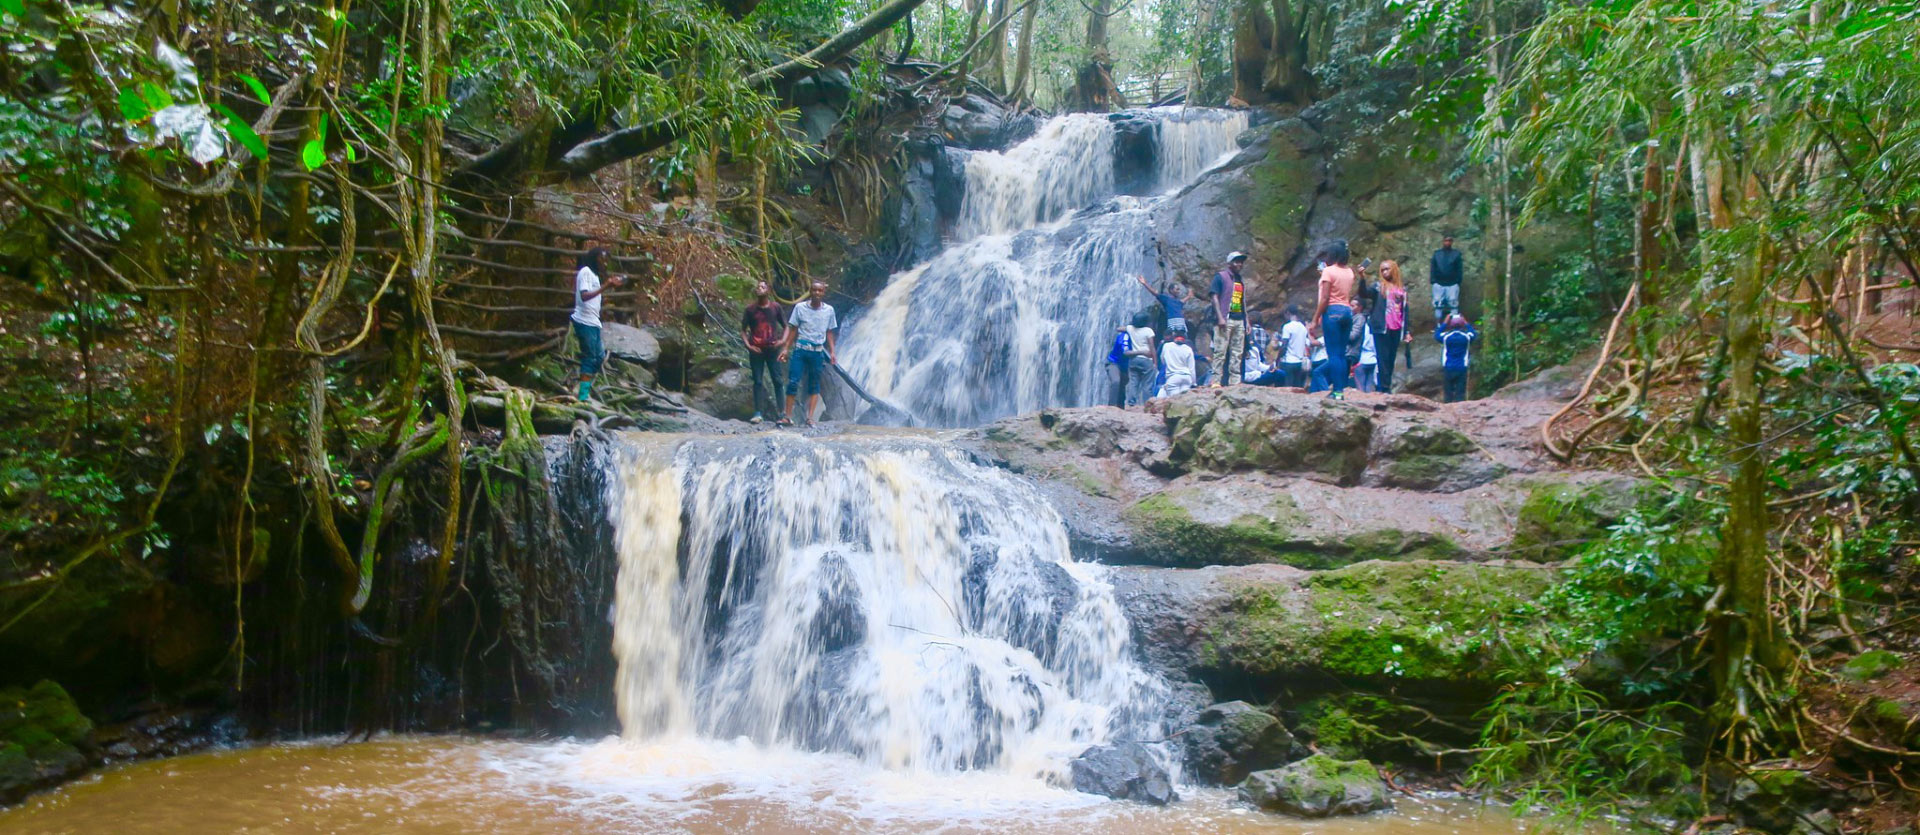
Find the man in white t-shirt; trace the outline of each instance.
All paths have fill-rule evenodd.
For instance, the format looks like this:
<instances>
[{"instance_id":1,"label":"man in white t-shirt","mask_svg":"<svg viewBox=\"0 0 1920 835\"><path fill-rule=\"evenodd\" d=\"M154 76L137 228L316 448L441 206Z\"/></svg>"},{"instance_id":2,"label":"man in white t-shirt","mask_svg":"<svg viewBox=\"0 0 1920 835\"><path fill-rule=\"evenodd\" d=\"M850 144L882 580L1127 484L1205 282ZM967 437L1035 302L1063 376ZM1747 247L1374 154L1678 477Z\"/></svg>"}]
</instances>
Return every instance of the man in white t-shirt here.
<instances>
[{"instance_id":1,"label":"man in white t-shirt","mask_svg":"<svg viewBox=\"0 0 1920 835\"><path fill-rule=\"evenodd\" d=\"M789 363L785 412L777 425L792 426L792 410L797 396L804 395L807 400L802 424L811 427L818 406L827 366L836 363L836 342L838 323L834 308L825 302L827 287L825 283L817 281L811 284L809 299L793 306L788 321L787 336L779 358Z\"/></svg>"},{"instance_id":2,"label":"man in white t-shirt","mask_svg":"<svg viewBox=\"0 0 1920 835\"><path fill-rule=\"evenodd\" d=\"M578 400L585 401L590 398L593 381L603 365L605 355L602 346L600 316L604 291L601 276L605 270L603 264L608 254L604 248L594 247L578 257L573 311L570 318L580 349ZM604 285L608 288L622 286L626 282L621 276L607 276Z\"/></svg>"},{"instance_id":3,"label":"man in white t-shirt","mask_svg":"<svg viewBox=\"0 0 1920 835\"><path fill-rule=\"evenodd\" d=\"M1173 332L1170 342L1161 346L1160 353L1165 368L1165 379L1160 393L1164 397L1172 397L1192 389L1196 382L1195 357L1191 346L1187 344L1184 329Z\"/></svg>"},{"instance_id":4,"label":"man in white t-shirt","mask_svg":"<svg viewBox=\"0 0 1920 835\"><path fill-rule=\"evenodd\" d=\"M1305 387L1308 382L1312 347L1309 329L1301 320L1301 312L1297 306L1289 306L1286 312L1287 324L1282 328L1280 336L1283 350L1281 364L1287 375L1287 385L1297 387Z\"/></svg>"}]
</instances>

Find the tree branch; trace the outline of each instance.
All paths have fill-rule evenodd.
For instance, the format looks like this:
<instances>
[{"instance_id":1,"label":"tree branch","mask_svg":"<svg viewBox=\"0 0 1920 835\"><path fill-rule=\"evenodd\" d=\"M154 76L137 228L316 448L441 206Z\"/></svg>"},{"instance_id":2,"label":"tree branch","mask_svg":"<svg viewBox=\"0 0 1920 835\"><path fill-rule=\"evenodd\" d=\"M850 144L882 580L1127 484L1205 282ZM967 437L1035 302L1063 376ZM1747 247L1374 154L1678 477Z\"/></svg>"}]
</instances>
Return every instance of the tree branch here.
<instances>
[{"instance_id":1,"label":"tree branch","mask_svg":"<svg viewBox=\"0 0 1920 835\"><path fill-rule=\"evenodd\" d=\"M583 177L607 166L665 147L685 136L685 123L694 114L683 112L645 124L614 131L601 137L580 143L562 155L556 167L570 177ZM891 0L863 19L803 55L752 74L746 79L748 86L766 88L795 78L848 55L857 47L886 30L917 8L925 0Z\"/></svg>"}]
</instances>

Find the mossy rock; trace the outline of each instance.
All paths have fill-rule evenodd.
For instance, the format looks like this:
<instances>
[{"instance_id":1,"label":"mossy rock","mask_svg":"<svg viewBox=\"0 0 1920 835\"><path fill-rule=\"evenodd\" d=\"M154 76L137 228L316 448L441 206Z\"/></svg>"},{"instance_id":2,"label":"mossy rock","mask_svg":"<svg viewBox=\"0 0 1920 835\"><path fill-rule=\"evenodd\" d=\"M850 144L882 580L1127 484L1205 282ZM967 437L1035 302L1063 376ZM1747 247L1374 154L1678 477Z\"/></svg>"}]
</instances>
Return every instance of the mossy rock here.
<instances>
[{"instance_id":1,"label":"mossy rock","mask_svg":"<svg viewBox=\"0 0 1920 835\"><path fill-rule=\"evenodd\" d=\"M93 731L92 724L58 683L43 680L28 688L0 688L0 802L38 786L77 773L86 767L86 759L79 750Z\"/></svg>"},{"instance_id":2,"label":"mossy rock","mask_svg":"<svg viewBox=\"0 0 1920 835\"><path fill-rule=\"evenodd\" d=\"M1518 510L1511 548L1515 554L1534 561L1555 561L1567 558L1593 540L1605 536L1609 528L1626 517L1642 498L1639 483L1632 479L1620 477L1584 483L1551 481L1536 484Z\"/></svg>"},{"instance_id":3,"label":"mossy rock","mask_svg":"<svg viewBox=\"0 0 1920 835\"><path fill-rule=\"evenodd\" d=\"M1413 422L1390 423L1377 432L1365 483L1370 485L1422 491L1456 492L1492 482L1507 474L1509 469L1493 459L1465 434L1451 427L1422 420Z\"/></svg>"},{"instance_id":4,"label":"mossy rock","mask_svg":"<svg viewBox=\"0 0 1920 835\"><path fill-rule=\"evenodd\" d=\"M1294 536L1292 531L1306 520L1290 495L1281 490L1262 497L1266 502L1265 512L1244 511L1221 523L1204 522L1195 517L1195 505L1208 501L1206 495L1177 488L1148 496L1123 511L1123 519L1135 527L1135 546L1155 554L1157 564L1192 566L1214 564L1282 563L1306 567L1322 567L1323 557Z\"/></svg>"},{"instance_id":5,"label":"mossy rock","mask_svg":"<svg viewBox=\"0 0 1920 835\"><path fill-rule=\"evenodd\" d=\"M1363 760L1341 760L1322 754L1317 754L1287 766L1251 774L1239 787L1240 798L1264 809L1300 817L1313 818L1360 814L1387 809L1392 805L1387 786L1374 765Z\"/></svg>"},{"instance_id":6,"label":"mossy rock","mask_svg":"<svg viewBox=\"0 0 1920 835\"><path fill-rule=\"evenodd\" d=\"M1902 666L1903 662L1898 654L1884 650L1869 650L1854 657L1844 664L1841 670L1841 675L1854 681L1864 682L1876 679Z\"/></svg>"},{"instance_id":7,"label":"mossy rock","mask_svg":"<svg viewBox=\"0 0 1920 835\"><path fill-rule=\"evenodd\" d=\"M1439 688L1476 689L1492 684L1501 670L1517 670L1538 662L1512 648L1525 646L1550 626L1530 603L1553 583L1554 573L1531 564L1370 561L1316 574L1296 586L1251 586L1237 591L1222 618L1208 627L1210 657L1228 672L1276 681L1316 674L1356 683L1414 682Z\"/></svg>"}]
</instances>

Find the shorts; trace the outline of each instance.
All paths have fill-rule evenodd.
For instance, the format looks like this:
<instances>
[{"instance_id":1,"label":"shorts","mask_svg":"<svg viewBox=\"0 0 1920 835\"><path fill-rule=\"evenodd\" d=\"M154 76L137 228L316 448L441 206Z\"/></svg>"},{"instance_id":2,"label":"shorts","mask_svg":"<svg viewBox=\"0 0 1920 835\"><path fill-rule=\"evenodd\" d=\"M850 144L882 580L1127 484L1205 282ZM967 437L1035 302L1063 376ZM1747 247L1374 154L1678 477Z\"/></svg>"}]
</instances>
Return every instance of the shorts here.
<instances>
[{"instance_id":1,"label":"shorts","mask_svg":"<svg viewBox=\"0 0 1920 835\"><path fill-rule=\"evenodd\" d=\"M791 396L804 394L808 396L821 395L827 363L827 354L823 351L801 349L791 352L788 373L787 394Z\"/></svg>"}]
</instances>

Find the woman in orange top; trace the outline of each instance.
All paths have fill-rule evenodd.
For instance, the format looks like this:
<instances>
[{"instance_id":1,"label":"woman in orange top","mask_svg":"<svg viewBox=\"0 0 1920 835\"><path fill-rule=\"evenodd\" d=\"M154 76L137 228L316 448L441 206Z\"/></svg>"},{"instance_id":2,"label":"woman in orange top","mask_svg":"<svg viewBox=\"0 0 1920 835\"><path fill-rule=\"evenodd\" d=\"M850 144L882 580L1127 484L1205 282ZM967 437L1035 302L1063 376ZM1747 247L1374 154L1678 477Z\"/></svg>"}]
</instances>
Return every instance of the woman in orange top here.
<instances>
[{"instance_id":1,"label":"woman in orange top","mask_svg":"<svg viewBox=\"0 0 1920 835\"><path fill-rule=\"evenodd\" d=\"M1350 256L1345 240L1336 240L1323 251L1316 312L1310 327L1319 334L1324 334L1328 359L1329 398L1344 399L1344 389L1350 384L1346 350L1353 319L1352 301L1356 280L1355 271L1346 265Z\"/></svg>"}]
</instances>

